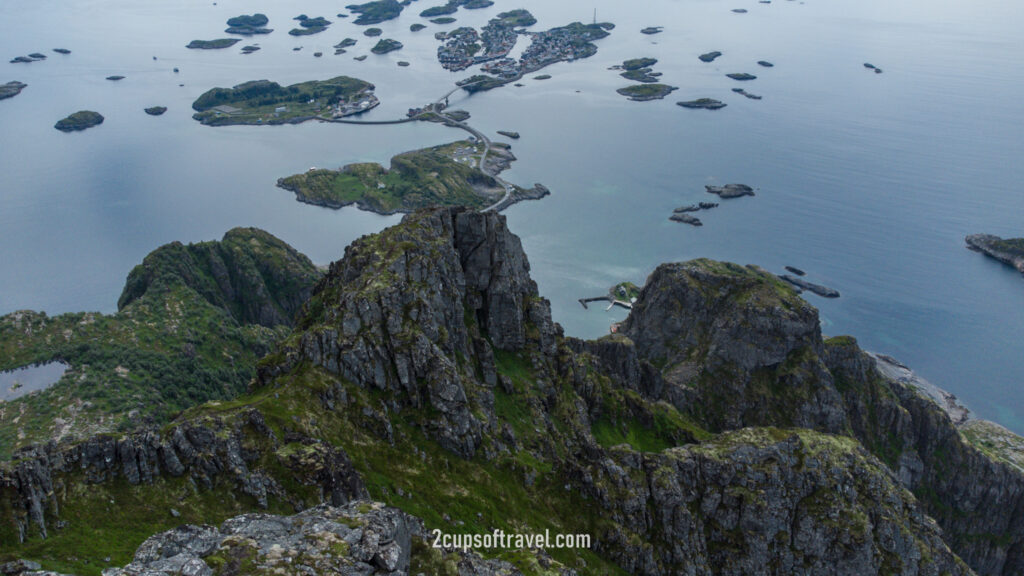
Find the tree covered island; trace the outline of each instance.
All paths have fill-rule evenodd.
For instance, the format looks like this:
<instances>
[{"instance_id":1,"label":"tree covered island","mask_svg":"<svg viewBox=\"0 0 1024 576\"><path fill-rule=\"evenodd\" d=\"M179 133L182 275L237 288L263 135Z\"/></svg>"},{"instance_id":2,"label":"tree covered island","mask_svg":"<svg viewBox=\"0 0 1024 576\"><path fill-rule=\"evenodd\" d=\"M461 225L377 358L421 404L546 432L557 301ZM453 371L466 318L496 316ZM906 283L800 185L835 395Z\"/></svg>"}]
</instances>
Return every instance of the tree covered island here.
<instances>
[{"instance_id":1,"label":"tree covered island","mask_svg":"<svg viewBox=\"0 0 1024 576\"><path fill-rule=\"evenodd\" d=\"M379 101L373 93L375 86L362 80L345 76L341 76L322 81L310 81L283 87L278 83L267 80L250 81L230 88L214 88L201 95L192 105L196 113L192 117L205 125L218 126L245 124L249 125L297 123L312 119L330 120L364 112L378 105Z\"/></svg>"}]
</instances>

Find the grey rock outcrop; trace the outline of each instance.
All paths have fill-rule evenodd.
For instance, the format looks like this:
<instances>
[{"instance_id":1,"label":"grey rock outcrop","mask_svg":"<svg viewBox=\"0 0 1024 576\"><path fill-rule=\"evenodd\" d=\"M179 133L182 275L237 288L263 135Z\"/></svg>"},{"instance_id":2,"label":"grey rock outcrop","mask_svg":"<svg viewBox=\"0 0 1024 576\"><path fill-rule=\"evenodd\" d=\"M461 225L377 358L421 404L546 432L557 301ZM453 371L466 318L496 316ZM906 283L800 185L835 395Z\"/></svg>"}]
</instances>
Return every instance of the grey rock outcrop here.
<instances>
[{"instance_id":1,"label":"grey rock outcrop","mask_svg":"<svg viewBox=\"0 0 1024 576\"><path fill-rule=\"evenodd\" d=\"M517 351L530 341L545 354L555 354L556 327L550 317L550 303L537 295L536 285L529 276L529 265L518 238L508 231L503 216L492 213L476 213L457 208L428 210L406 216L402 225L385 231L380 238L358 241L346 249L345 258L331 265L328 275L317 287L300 326L306 328L296 348L286 350L286 363L263 371L264 382L305 360L360 386L390 391L399 405L432 407L439 415L428 432L445 447L465 456L472 456L480 446L482 424L471 408L474 402L489 403L490 389L497 381L492 350ZM481 382L466 366L481 366ZM461 367L458 358L467 360Z\"/></svg>"},{"instance_id":2,"label":"grey rock outcrop","mask_svg":"<svg viewBox=\"0 0 1024 576\"><path fill-rule=\"evenodd\" d=\"M261 413L253 410L232 420L209 420L177 426L162 435L156 432L142 432L119 438L102 435L68 447L54 443L22 450L10 468L0 470L0 495L11 512L22 542L31 536L48 537L49 520L60 520L60 496L72 473L84 484L98 484L120 480L130 485L151 484L159 478L186 478L194 485L207 490L226 484L239 493L252 497L259 506L266 507L269 495L288 500L291 496L279 481L264 471L261 463L270 459L286 470L294 468L295 481L319 487L321 501L339 505L366 495L363 483L344 452L313 439L289 438L291 442L305 441L312 447L300 463L274 453L283 443L265 424ZM259 438L260 442L254 445L251 438Z\"/></svg>"}]
</instances>

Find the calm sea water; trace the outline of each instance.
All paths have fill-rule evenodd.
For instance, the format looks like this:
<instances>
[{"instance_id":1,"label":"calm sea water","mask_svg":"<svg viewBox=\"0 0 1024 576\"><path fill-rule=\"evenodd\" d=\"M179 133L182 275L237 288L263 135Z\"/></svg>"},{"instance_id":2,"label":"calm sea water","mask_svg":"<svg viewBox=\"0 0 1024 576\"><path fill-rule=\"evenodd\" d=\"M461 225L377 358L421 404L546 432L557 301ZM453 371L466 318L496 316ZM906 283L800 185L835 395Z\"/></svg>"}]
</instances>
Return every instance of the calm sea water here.
<instances>
[{"instance_id":1,"label":"calm sea water","mask_svg":"<svg viewBox=\"0 0 1024 576\"><path fill-rule=\"evenodd\" d=\"M826 334L853 333L866 348L896 356L937 384L955 393L981 415L1024 433L1024 277L963 247L966 233L1024 236L1023 140L1024 38L1018 33L1023 10L1012 0L966 2L858 1L650 0L641 7L615 0L549 2L500 0L490 9L458 12L458 24L410 33L407 29L432 2L416 2L399 19L378 25L406 46L401 51L356 62L375 43L347 20L334 18L341 5L323 1L295 3L94 0L74 2L0 2L0 56L6 59L36 51L50 54L46 62L1 65L0 82L18 80L30 84L21 95L0 103L0 314L19 309L112 311L128 270L163 242L213 240L235 225L263 227L323 263L339 258L348 242L398 221L352 209L334 211L302 205L274 185L279 176L357 161L385 161L398 152L461 138L463 134L432 124L374 127L305 124L301 126L206 128L191 120L190 102L207 89L265 77L285 84L346 74L374 82L383 104L367 116L386 120L437 97L468 72L453 75L436 65L434 31L484 23L499 11L526 6L538 17L537 30L596 17L618 25L593 58L547 68L553 79L453 99L482 131L518 130L513 149L520 159L505 176L520 184L545 183L553 195L508 209L511 228L524 239L541 292L552 300L554 316L572 336L599 337L622 313L580 308L575 299L600 293L619 280L642 281L658 263L704 256L759 265L779 273L787 263L808 270L808 279L839 289L844 296L834 302L806 296L821 309ZM630 103L613 92L628 83L606 67L639 55L656 57L663 81L680 88L663 102ZM220 51L187 51L189 40L221 38L226 18L255 11L267 13L275 32ZM757 188L757 197L730 201L702 216L700 229L667 221L673 207L709 199L702 186L742 181ZM53 122L78 109L94 109L107 116L103 126L75 135L54 131ZM336 21L329 31L302 39L286 35L299 11ZM673 103L706 95L730 104L718 112L684 110ZM346 55L334 56L331 46L347 36L360 40ZM749 71L760 78L742 85L723 75ZM697 55L715 49L725 54L711 65L698 62ZM738 85L765 98L755 102L729 92ZM168 106L163 117L145 116L144 106ZM237 50L251 41L263 49L246 57ZM645 37L639 29L663 24L664 33ZM861 63L870 61L886 71L873 75ZM49 52L54 47L69 47L69 57ZM113 73L128 77L117 83L103 79Z\"/></svg>"}]
</instances>

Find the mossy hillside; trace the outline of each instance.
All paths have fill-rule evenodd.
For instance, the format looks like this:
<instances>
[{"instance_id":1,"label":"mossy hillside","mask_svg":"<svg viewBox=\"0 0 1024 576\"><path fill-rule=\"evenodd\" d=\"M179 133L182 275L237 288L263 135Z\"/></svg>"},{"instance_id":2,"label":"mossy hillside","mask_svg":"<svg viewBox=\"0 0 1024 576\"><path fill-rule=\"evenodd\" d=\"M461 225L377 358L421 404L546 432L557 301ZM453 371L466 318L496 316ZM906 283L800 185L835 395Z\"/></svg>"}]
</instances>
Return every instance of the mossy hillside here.
<instances>
[{"instance_id":1,"label":"mossy hillside","mask_svg":"<svg viewBox=\"0 0 1024 576\"><path fill-rule=\"evenodd\" d=\"M475 167L479 162L483 150L466 140L405 153L393 157L389 170L376 163L351 164L339 170L313 170L281 179L278 185L297 194L300 200L313 204L337 207L354 204L364 209L381 213L410 212L426 206L462 206L480 208L493 202L493 195L502 191L495 179L485 174Z\"/></svg>"},{"instance_id":2,"label":"mossy hillside","mask_svg":"<svg viewBox=\"0 0 1024 576\"><path fill-rule=\"evenodd\" d=\"M49 317L41 313L16 313L0 318L0 368L9 369L30 364L61 360L71 366L60 381L48 388L0 405L0 454L5 458L18 448L55 437L81 437L100 432L122 430L149 422L161 422L182 409L212 399L233 397L245 391L254 373L254 364L284 332L254 325L239 325L228 314L187 289L179 288L139 299L115 315L80 313Z\"/></svg>"},{"instance_id":3,"label":"mossy hillside","mask_svg":"<svg viewBox=\"0 0 1024 576\"><path fill-rule=\"evenodd\" d=\"M549 530L553 533L599 532L604 522L597 511L580 513L591 508L574 492L566 492L563 479L550 458L523 440L522 449L489 459L478 457L468 460L455 456L424 436L420 429L432 419L428 411L407 410L389 414L381 391L355 386L317 368L302 365L270 386L235 400L211 403L186 411L177 421L232 421L258 409L277 438L300 433L346 450L364 479L372 497L423 518L429 526L453 533L479 533L501 528L508 532ZM215 523L240 512L257 510L254 500L238 497L229 485L217 484L211 491L176 480L158 480L155 484L130 487L118 482L87 491L81 478L70 476L61 480L68 486L84 486L60 501L60 517L68 527L53 531L49 540L35 540L14 549L18 556L36 559L48 567L89 575L106 565L101 559L110 555L112 565L125 564L136 546L154 532L184 523ZM250 469L265 472L289 490L289 499L270 498L270 512L289 513L299 499L307 506L318 503L318 491L302 483L301 478L281 463L307 446L284 444L270 451L254 433L248 450L262 450L264 455ZM598 573L622 573L589 550L550 551L552 557L569 567L580 567L579 558ZM514 562L529 574L543 574L531 556L495 550L486 552ZM343 387L348 403L332 411L323 406L322 392ZM533 417L523 416L517 427L534 425ZM171 507L182 512L181 519L170 515Z\"/></svg>"},{"instance_id":4,"label":"mossy hillside","mask_svg":"<svg viewBox=\"0 0 1024 576\"><path fill-rule=\"evenodd\" d=\"M209 400L230 398L244 392L255 373L255 364L286 332L285 327L320 275L309 260L266 232L253 229L234 229L220 241L192 245L170 244L155 250L130 274L116 314L74 313L52 317L36 312L17 312L0 318L0 370L59 360L71 365L67 373L54 386L0 405L0 453L6 457L16 448L55 437L78 437L164 421L178 411Z\"/></svg>"},{"instance_id":5,"label":"mossy hillside","mask_svg":"<svg viewBox=\"0 0 1024 576\"><path fill-rule=\"evenodd\" d=\"M312 287L322 274L307 257L267 232L253 228L236 228L226 233L222 240L185 245L175 242L161 247L151 253L129 273L126 284L118 301L118 308L122 309L149 292L162 292L180 286L193 290L212 305L224 309L240 324L262 324L272 327L279 324L291 324L300 306L308 297Z\"/></svg>"},{"instance_id":6,"label":"mossy hillside","mask_svg":"<svg viewBox=\"0 0 1024 576\"><path fill-rule=\"evenodd\" d=\"M329 117L330 107L340 103L355 103L367 97L374 89L374 85L359 79L343 76L322 81L308 81L284 87L277 83L267 80L249 81L230 88L214 88L204 93L191 104L196 113L192 117L204 124L218 126L240 124L279 124L317 117ZM219 106L237 107L238 112L226 113L213 109Z\"/></svg>"}]
</instances>

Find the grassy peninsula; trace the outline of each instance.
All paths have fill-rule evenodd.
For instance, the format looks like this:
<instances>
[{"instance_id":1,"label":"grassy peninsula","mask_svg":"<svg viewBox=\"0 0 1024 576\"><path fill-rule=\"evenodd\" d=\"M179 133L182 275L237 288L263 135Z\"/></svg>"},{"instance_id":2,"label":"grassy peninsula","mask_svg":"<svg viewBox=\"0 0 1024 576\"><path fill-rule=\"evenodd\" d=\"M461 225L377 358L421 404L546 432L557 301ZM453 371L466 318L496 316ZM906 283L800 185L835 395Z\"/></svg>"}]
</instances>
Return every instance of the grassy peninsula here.
<instances>
[{"instance_id":1,"label":"grassy peninsula","mask_svg":"<svg viewBox=\"0 0 1024 576\"><path fill-rule=\"evenodd\" d=\"M328 120L359 113L375 107L379 102L373 93L374 85L359 79L343 76L321 81L310 81L283 87L278 83L267 80L250 81L231 88L214 88L201 95L192 105L196 113L192 117L205 125L218 126L245 124L250 125L296 123L311 119Z\"/></svg>"},{"instance_id":2,"label":"grassy peninsula","mask_svg":"<svg viewBox=\"0 0 1024 576\"><path fill-rule=\"evenodd\" d=\"M467 141L458 141L452 143L404 153L393 157L389 170L376 163L360 163L348 165L339 170L317 169L280 179L277 186L295 193L299 201L335 209L355 203L361 209L383 214L412 211L427 206L465 206L473 208L485 207L501 197L504 191L500 183L477 168L484 147Z\"/></svg>"}]
</instances>

